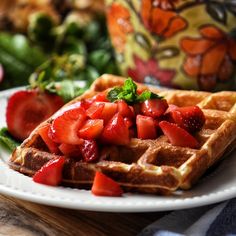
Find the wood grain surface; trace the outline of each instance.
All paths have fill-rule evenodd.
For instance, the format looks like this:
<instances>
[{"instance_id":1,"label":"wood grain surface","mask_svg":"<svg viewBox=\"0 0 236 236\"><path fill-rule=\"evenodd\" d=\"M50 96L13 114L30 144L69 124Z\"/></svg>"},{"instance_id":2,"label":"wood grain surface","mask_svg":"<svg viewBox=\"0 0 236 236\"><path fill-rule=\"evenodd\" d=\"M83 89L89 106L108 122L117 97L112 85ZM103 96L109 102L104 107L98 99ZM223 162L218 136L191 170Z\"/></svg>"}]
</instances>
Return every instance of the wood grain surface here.
<instances>
[{"instance_id":1,"label":"wood grain surface","mask_svg":"<svg viewBox=\"0 0 236 236\"><path fill-rule=\"evenodd\" d=\"M110 213L83 211L71 210L41 205L1 195L0 196L0 235L34 236L55 236L61 235L70 236L77 235L81 236L94 235L98 236L111 235L115 236L118 235L135 235L139 232L146 226L154 221L164 215L164 213Z\"/></svg>"}]
</instances>

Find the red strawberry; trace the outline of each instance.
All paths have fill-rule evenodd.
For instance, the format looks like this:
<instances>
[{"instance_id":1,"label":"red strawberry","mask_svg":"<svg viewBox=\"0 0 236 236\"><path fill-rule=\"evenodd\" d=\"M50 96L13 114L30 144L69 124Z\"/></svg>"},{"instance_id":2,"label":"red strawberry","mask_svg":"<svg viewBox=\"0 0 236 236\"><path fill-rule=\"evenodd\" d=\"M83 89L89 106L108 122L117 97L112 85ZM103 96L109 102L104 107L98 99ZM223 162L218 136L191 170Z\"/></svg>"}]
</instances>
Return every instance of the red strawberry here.
<instances>
[{"instance_id":1,"label":"red strawberry","mask_svg":"<svg viewBox=\"0 0 236 236\"><path fill-rule=\"evenodd\" d=\"M104 103L93 103L86 111L87 116L91 118L92 119L96 119L100 118L105 105Z\"/></svg>"},{"instance_id":2,"label":"red strawberry","mask_svg":"<svg viewBox=\"0 0 236 236\"><path fill-rule=\"evenodd\" d=\"M181 127L192 133L197 132L201 130L205 122L205 117L201 109L197 106L191 106L187 107L183 107L175 108L175 109L171 111L171 116L175 123L179 125Z\"/></svg>"},{"instance_id":3,"label":"red strawberry","mask_svg":"<svg viewBox=\"0 0 236 236\"><path fill-rule=\"evenodd\" d=\"M59 147L59 149L63 154L63 155L71 157L78 159L82 158L81 157L81 154L79 145L72 145L63 143L63 145L62 143Z\"/></svg>"},{"instance_id":4,"label":"red strawberry","mask_svg":"<svg viewBox=\"0 0 236 236\"><path fill-rule=\"evenodd\" d=\"M137 115L136 119L137 131L137 137L140 139L155 139L157 137L155 123L153 118L151 117L141 115Z\"/></svg>"},{"instance_id":5,"label":"red strawberry","mask_svg":"<svg viewBox=\"0 0 236 236\"><path fill-rule=\"evenodd\" d=\"M171 143L172 144L178 146L193 148L195 148L199 147L199 144L197 140L190 134L185 130L181 128L177 125L166 121L161 121L159 124L159 125L163 132L167 137Z\"/></svg>"},{"instance_id":6,"label":"red strawberry","mask_svg":"<svg viewBox=\"0 0 236 236\"><path fill-rule=\"evenodd\" d=\"M78 136L84 139L94 139L98 137L101 133L103 129L103 123L104 123L102 119L88 119L82 127L78 132Z\"/></svg>"},{"instance_id":7,"label":"red strawberry","mask_svg":"<svg viewBox=\"0 0 236 236\"><path fill-rule=\"evenodd\" d=\"M85 110L81 107L71 107L71 109L65 111L54 119L51 125L51 128L49 134L53 141L59 143L64 143L68 144L77 145L81 144L84 141L80 138L79 138L77 134L79 129L82 127L86 119L86 115Z\"/></svg>"},{"instance_id":8,"label":"red strawberry","mask_svg":"<svg viewBox=\"0 0 236 236\"><path fill-rule=\"evenodd\" d=\"M135 116L134 113L133 107L129 106L124 100L121 100L117 101L118 108L118 112L124 117L127 117L132 119Z\"/></svg>"},{"instance_id":9,"label":"red strawberry","mask_svg":"<svg viewBox=\"0 0 236 236\"><path fill-rule=\"evenodd\" d=\"M129 129L123 117L118 113L116 113L111 119L108 123L104 128L102 135L102 142L103 140L106 144L107 143L119 145L124 145L128 144L130 140L129 135Z\"/></svg>"},{"instance_id":10,"label":"red strawberry","mask_svg":"<svg viewBox=\"0 0 236 236\"><path fill-rule=\"evenodd\" d=\"M93 101L104 102L109 102L107 98L106 93L102 92L100 93L99 93L92 98Z\"/></svg>"},{"instance_id":11,"label":"red strawberry","mask_svg":"<svg viewBox=\"0 0 236 236\"><path fill-rule=\"evenodd\" d=\"M166 100L164 99L149 99L151 100L147 100L142 103L141 104L141 110L142 114L155 118L157 118L164 114L168 107L168 104Z\"/></svg>"},{"instance_id":12,"label":"red strawberry","mask_svg":"<svg viewBox=\"0 0 236 236\"><path fill-rule=\"evenodd\" d=\"M28 137L32 130L42 122L48 118L58 110L64 103L59 96L40 92L35 90L27 90L23 91L19 91L15 93L9 98L7 106L6 115L6 120L9 132L16 138L22 141L23 140Z\"/></svg>"},{"instance_id":13,"label":"red strawberry","mask_svg":"<svg viewBox=\"0 0 236 236\"><path fill-rule=\"evenodd\" d=\"M98 151L98 147L96 141L94 140L84 140L84 142L80 145L80 149L82 156L84 160L84 161L88 162L92 162L97 160L99 157Z\"/></svg>"},{"instance_id":14,"label":"red strawberry","mask_svg":"<svg viewBox=\"0 0 236 236\"><path fill-rule=\"evenodd\" d=\"M56 154L59 152L57 144L50 139L48 135L50 127L50 124L48 124L43 126L38 129L38 132L43 140L47 146L50 152Z\"/></svg>"},{"instance_id":15,"label":"red strawberry","mask_svg":"<svg viewBox=\"0 0 236 236\"><path fill-rule=\"evenodd\" d=\"M65 159L64 157L60 157L56 159L53 159L48 162L43 166L42 166L40 170L37 171L33 177L33 181L39 183L47 185L55 186L59 185L62 179L62 172L65 161Z\"/></svg>"},{"instance_id":16,"label":"red strawberry","mask_svg":"<svg viewBox=\"0 0 236 236\"><path fill-rule=\"evenodd\" d=\"M103 101L104 107L104 108L101 114L101 118L100 116L99 118L104 120L104 123L106 123L116 114L118 105L116 103L104 102ZM100 102L96 102L96 104L100 104Z\"/></svg>"},{"instance_id":17,"label":"red strawberry","mask_svg":"<svg viewBox=\"0 0 236 236\"><path fill-rule=\"evenodd\" d=\"M112 179L108 177L102 173L97 171L95 175L95 176L92 188L91 190L94 195L99 196L122 196L123 192L123 191L117 182L116 182Z\"/></svg>"}]
</instances>

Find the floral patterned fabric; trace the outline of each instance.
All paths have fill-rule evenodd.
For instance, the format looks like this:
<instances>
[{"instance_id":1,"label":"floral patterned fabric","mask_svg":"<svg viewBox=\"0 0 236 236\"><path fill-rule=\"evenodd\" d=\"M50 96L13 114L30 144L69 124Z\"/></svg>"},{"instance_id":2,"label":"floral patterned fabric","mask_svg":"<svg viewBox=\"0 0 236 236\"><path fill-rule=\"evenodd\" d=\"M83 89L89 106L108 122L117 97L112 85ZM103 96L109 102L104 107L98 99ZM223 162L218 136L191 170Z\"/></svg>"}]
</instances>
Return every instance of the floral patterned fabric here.
<instances>
[{"instance_id":1,"label":"floral patterned fabric","mask_svg":"<svg viewBox=\"0 0 236 236\"><path fill-rule=\"evenodd\" d=\"M137 81L171 87L186 89L194 89L212 91L230 89L235 88L236 68L236 0L123 0L107 0L107 22L110 35L113 45L116 51L117 60L124 75L130 76Z\"/></svg>"}]
</instances>

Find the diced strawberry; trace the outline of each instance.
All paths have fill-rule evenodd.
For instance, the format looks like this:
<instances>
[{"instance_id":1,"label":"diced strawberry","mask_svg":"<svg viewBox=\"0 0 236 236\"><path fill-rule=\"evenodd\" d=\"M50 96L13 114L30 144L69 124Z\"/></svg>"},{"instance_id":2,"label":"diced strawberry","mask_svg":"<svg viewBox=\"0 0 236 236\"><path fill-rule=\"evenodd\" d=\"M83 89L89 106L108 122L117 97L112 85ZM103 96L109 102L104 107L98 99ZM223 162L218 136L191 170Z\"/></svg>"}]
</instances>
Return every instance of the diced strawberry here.
<instances>
[{"instance_id":1,"label":"diced strawberry","mask_svg":"<svg viewBox=\"0 0 236 236\"><path fill-rule=\"evenodd\" d=\"M137 115L136 119L137 131L137 137L140 139L155 139L157 137L155 123L153 118L151 117L141 115Z\"/></svg>"},{"instance_id":2,"label":"diced strawberry","mask_svg":"<svg viewBox=\"0 0 236 236\"><path fill-rule=\"evenodd\" d=\"M178 146L193 148L195 148L199 147L199 144L197 140L190 134L185 130L181 128L177 125L166 121L161 121L159 124L163 132L167 137L169 140L171 144Z\"/></svg>"},{"instance_id":3,"label":"diced strawberry","mask_svg":"<svg viewBox=\"0 0 236 236\"><path fill-rule=\"evenodd\" d=\"M102 93L99 93L93 97L93 101L102 102L110 102L108 100L105 92L100 92Z\"/></svg>"},{"instance_id":4,"label":"diced strawberry","mask_svg":"<svg viewBox=\"0 0 236 236\"><path fill-rule=\"evenodd\" d=\"M47 119L59 109L64 103L59 96L40 92L36 90L22 90L24 91L19 91L15 93L9 98L6 111L6 120L9 132L16 138L22 141L27 138L32 131L37 126L43 121Z\"/></svg>"},{"instance_id":5,"label":"diced strawberry","mask_svg":"<svg viewBox=\"0 0 236 236\"><path fill-rule=\"evenodd\" d=\"M92 119L96 119L101 118L103 109L104 109L105 105L104 103L96 103L94 102L86 111L87 116L91 118Z\"/></svg>"},{"instance_id":6,"label":"diced strawberry","mask_svg":"<svg viewBox=\"0 0 236 236\"><path fill-rule=\"evenodd\" d=\"M50 152L56 154L59 152L57 144L50 139L48 135L49 130L50 128L50 124L46 124L48 125L41 126L38 130L38 132L41 137L47 146Z\"/></svg>"},{"instance_id":7,"label":"diced strawberry","mask_svg":"<svg viewBox=\"0 0 236 236\"><path fill-rule=\"evenodd\" d=\"M49 134L53 141L59 143L64 143L68 144L77 145L82 144L80 143L84 141L80 138L79 138L77 134L79 129L83 126L84 122L85 122L86 116L85 110L81 107L77 107L73 108L73 107L69 110L67 110L59 116L54 119L51 125L51 128Z\"/></svg>"},{"instance_id":8,"label":"diced strawberry","mask_svg":"<svg viewBox=\"0 0 236 236\"><path fill-rule=\"evenodd\" d=\"M175 109L171 111L171 114L172 118L176 124L177 124L181 127L192 133L197 132L201 130L205 122L205 117L201 109L197 106L191 106L187 107L180 107Z\"/></svg>"},{"instance_id":9,"label":"diced strawberry","mask_svg":"<svg viewBox=\"0 0 236 236\"><path fill-rule=\"evenodd\" d=\"M142 103L141 104L141 113L147 116L149 116L155 118L159 117L164 114L168 107L168 104L166 100L164 99L151 99L147 100Z\"/></svg>"},{"instance_id":10,"label":"diced strawberry","mask_svg":"<svg viewBox=\"0 0 236 236\"><path fill-rule=\"evenodd\" d=\"M119 100L118 102L117 100L118 110L118 111L123 117L134 118L135 114L134 116L134 111L132 107L131 109L131 105L130 107L124 100Z\"/></svg>"},{"instance_id":11,"label":"diced strawberry","mask_svg":"<svg viewBox=\"0 0 236 236\"><path fill-rule=\"evenodd\" d=\"M82 156L84 160L84 161L88 162L92 162L97 161L99 157L98 146L95 140L84 140L84 142L80 145L80 149Z\"/></svg>"},{"instance_id":12,"label":"diced strawberry","mask_svg":"<svg viewBox=\"0 0 236 236\"><path fill-rule=\"evenodd\" d=\"M86 110L90 107L93 102L93 100L91 99L83 99L80 101L78 102L82 105L80 106Z\"/></svg>"},{"instance_id":13,"label":"diced strawberry","mask_svg":"<svg viewBox=\"0 0 236 236\"><path fill-rule=\"evenodd\" d=\"M105 105L101 115L100 119L103 119L104 121L104 123L106 123L115 115L117 111L117 107L118 107L116 103L106 102L104 102L104 106ZM99 103L98 101L97 103Z\"/></svg>"},{"instance_id":14,"label":"diced strawberry","mask_svg":"<svg viewBox=\"0 0 236 236\"><path fill-rule=\"evenodd\" d=\"M123 191L117 182L116 182L112 179L108 177L102 173L97 171L95 175L95 176L92 188L91 190L94 195L99 196L122 196L123 192Z\"/></svg>"},{"instance_id":15,"label":"diced strawberry","mask_svg":"<svg viewBox=\"0 0 236 236\"><path fill-rule=\"evenodd\" d=\"M104 123L102 119L88 119L84 124L80 130L78 132L78 136L84 139L96 139L101 133L103 129L103 123Z\"/></svg>"},{"instance_id":16,"label":"diced strawberry","mask_svg":"<svg viewBox=\"0 0 236 236\"><path fill-rule=\"evenodd\" d=\"M125 122L123 117L118 113L116 113L110 120L104 128L101 136L103 141L106 143L114 144L119 145L125 145L129 143L130 141L129 135L129 131L128 127Z\"/></svg>"},{"instance_id":17,"label":"diced strawberry","mask_svg":"<svg viewBox=\"0 0 236 236\"><path fill-rule=\"evenodd\" d=\"M64 157L60 157L56 159L53 159L48 162L43 166L42 166L40 170L37 171L33 177L33 181L39 183L47 185L55 186L59 185L62 179L62 172L65 161L65 159Z\"/></svg>"},{"instance_id":18,"label":"diced strawberry","mask_svg":"<svg viewBox=\"0 0 236 236\"><path fill-rule=\"evenodd\" d=\"M133 120L127 117L126 118L125 116L124 121L128 128L132 127L134 123Z\"/></svg>"},{"instance_id":19,"label":"diced strawberry","mask_svg":"<svg viewBox=\"0 0 236 236\"><path fill-rule=\"evenodd\" d=\"M63 153L63 155L71 157L78 159L82 158L81 157L80 145L79 147L79 145L75 145L67 144L64 143L59 146L59 150Z\"/></svg>"}]
</instances>

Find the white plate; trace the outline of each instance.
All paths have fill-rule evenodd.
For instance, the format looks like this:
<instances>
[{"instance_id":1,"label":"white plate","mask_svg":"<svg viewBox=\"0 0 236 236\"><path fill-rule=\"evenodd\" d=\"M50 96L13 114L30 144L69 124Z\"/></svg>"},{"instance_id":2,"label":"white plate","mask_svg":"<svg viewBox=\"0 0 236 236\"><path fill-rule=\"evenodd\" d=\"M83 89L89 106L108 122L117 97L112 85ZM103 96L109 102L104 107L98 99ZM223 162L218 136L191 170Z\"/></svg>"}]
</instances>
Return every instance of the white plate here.
<instances>
[{"instance_id":1,"label":"white plate","mask_svg":"<svg viewBox=\"0 0 236 236\"><path fill-rule=\"evenodd\" d=\"M177 191L175 195L171 196L158 196L126 193L123 197L97 197L92 195L90 191L60 187L51 187L34 183L32 179L17 172L10 169L6 163L9 158L10 153L5 150L0 145L0 192L7 195L26 200L47 205L76 209L97 211L116 212L140 212L163 211L196 207L211 204L232 198L236 196L236 173L235 169L236 163L236 152L235 152L225 160L210 174L199 182L192 190L186 191ZM0 127L5 126L5 110L7 97L14 91L12 90L8 90L0 93Z\"/></svg>"}]
</instances>

